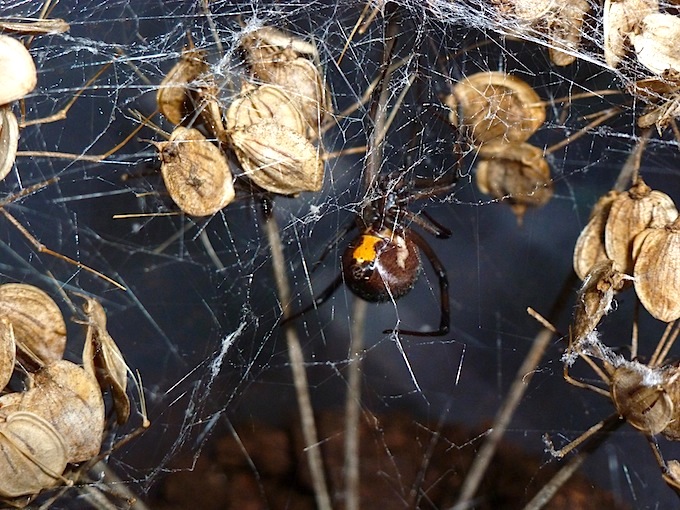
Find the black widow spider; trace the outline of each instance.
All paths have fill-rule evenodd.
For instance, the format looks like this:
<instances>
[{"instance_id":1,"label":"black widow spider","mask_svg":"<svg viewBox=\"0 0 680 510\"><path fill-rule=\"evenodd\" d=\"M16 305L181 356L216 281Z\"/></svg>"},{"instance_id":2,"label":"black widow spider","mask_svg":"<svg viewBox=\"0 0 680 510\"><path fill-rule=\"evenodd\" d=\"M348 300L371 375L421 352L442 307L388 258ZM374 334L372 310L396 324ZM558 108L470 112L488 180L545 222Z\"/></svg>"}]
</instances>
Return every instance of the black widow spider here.
<instances>
[{"instance_id":1,"label":"black widow spider","mask_svg":"<svg viewBox=\"0 0 680 510\"><path fill-rule=\"evenodd\" d=\"M370 117L373 122L373 129L369 137L364 178L364 189L366 193L355 220L347 227L327 246L313 270L319 265L334 246L356 228L360 233L348 244L342 256L342 270L323 292L316 297L312 304L286 318L283 322L288 322L325 303L338 288L344 282L355 295L369 302L395 301L409 292L414 286L422 271L421 251L429 261L436 273L439 282L440 296L440 322L437 331L420 331L396 329L383 331L418 336L440 336L448 333L450 325L450 313L447 271L427 241L409 226L414 224L435 237L445 239L451 237L451 232L437 222L425 212L415 213L406 209L412 202L448 193L458 181L459 168L449 177L438 180L414 177L406 181L406 172L382 174L378 170L381 164L381 141L388 127L384 124L385 116L386 92L382 84L389 79L391 57L396 36L386 37L387 46L384 52L381 77L374 91Z\"/></svg>"},{"instance_id":2,"label":"black widow spider","mask_svg":"<svg viewBox=\"0 0 680 510\"><path fill-rule=\"evenodd\" d=\"M441 184L433 183L428 179L417 179L410 186L404 185L403 176L379 175L375 188L375 199L369 193L355 221L325 250L317 264L321 262L333 246L354 229L359 229L359 234L347 246L342 256L342 271L325 290L316 297L311 305L290 316L286 322L296 318L325 303L344 282L354 294L369 302L395 301L409 292L414 286L422 271L421 251L430 262L439 280L441 316L438 329L433 331L395 330L403 334L415 336L440 336L448 333L450 325L450 314L447 271L428 242L417 232L405 224L414 224L435 237L445 239L451 237L451 232L422 211L419 216L405 208L413 202L446 193L455 185L456 181ZM388 333L394 330L384 330Z\"/></svg>"}]
</instances>

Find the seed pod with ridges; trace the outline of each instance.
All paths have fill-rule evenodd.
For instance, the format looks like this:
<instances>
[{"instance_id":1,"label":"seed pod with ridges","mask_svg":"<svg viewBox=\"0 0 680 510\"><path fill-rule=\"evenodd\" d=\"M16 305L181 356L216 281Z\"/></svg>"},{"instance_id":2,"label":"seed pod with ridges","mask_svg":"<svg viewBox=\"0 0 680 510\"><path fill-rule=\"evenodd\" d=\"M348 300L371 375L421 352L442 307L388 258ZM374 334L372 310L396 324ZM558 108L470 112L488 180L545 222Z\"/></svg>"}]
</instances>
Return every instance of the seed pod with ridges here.
<instances>
[{"instance_id":1,"label":"seed pod with ridges","mask_svg":"<svg viewBox=\"0 0 680 510\"><path fill-rule=\"evenodd\" d=\"M600 198L593 208L588 222L586 226L581 232L577 240L574 251L573 262L574 269L579 278L583 280L597 262L603 261L608 259L605 248L604 241L605 226L613 201L620 193L616 191L611 191Z\"/></svg>"},{"instance_id":2,"label":"seed pod with ridges","mask_svg":"<svg viewBox=\"0 0 680 510\"><path fill-rule=\"evenodd\" d=\"M161 172L170 196L183 212L193 216L208 216L216 213L231 202L235 195L232 176L227 159L219 148L205 138L197 129L178 127L173 132L168 142L155 142L162 163Z\"/></svg>"},{"instance_id":3,"label":"seed pod with ridges","mask_svg":"<svg viewBox=\"0 0 680 510\"><path fill-rule=\"evenodd\" d=\"M634 249L637 254L633 273L635 290L645 309L654 317L665 322L670 322L680 318L680 220L676 219L673 223L663 228L649 228L645 230L636 237Z\"/></svg>"},{"instance_id":4,"label":"seed pod with ridges","mask_svg":"<svg viewBox=\"0 0 680 510\"><path fill-rule=\"evenodd\" d=\"M605 228L605 247L607 256L615 262L616 269L627 274L632 274L634 262L633 251L633 240L641 232L647 228L660 228L674 221L679 214L671 198L663 192L653 190L639 177L631 188L617 197L612 204Z\"/></svg>"}]
</instances>

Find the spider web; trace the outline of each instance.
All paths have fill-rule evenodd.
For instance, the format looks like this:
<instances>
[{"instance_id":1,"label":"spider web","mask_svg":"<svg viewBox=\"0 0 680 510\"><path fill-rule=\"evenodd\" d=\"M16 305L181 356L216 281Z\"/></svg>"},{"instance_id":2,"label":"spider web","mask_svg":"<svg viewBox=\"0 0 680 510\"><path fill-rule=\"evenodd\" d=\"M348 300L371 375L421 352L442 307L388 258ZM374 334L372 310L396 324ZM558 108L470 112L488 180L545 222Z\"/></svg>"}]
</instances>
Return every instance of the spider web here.
<instances>
[{"instance_id":1,"label":"spider web","mask_svg":"<svg viewBox=\"0 0 680 510\"><path fill-rule=\"evenodd\" d=\"M358 103L379 72L385 34L381 14L360 33L352 34L365 4L357 2L269 2L107 1L76 0L59 2L50 16L64 18L72 27L66 34L38 37L30 47L39 71L38 87L26 100L27 119L54 114L103 66L111 64L84 92L63 121L23 128L19 150L71 153L83 158L19 157L14 170L3 182L6 194L55 176L59 181L7 208L44 244L121 282L128 291L119 291L92 275L36 251L9 223L0 238L3 280L33 283L57 296L61 289L86 291L98 297L107 309L110 331L131 366L142 374L151 427L142 437L113 453L108 465L143 499L153 497L168 472L189 472L215 437L229 432L232 424L263 421L280 427L297 419L297 404L272 270L272 258L259 198L244 195L208 220L178 215L160 176L156 151L149 141L164 138L147 127L104 162L92 162L83 156L102 154L121 142L140 122L134 111L153 116L157 86L178 59L189 33L196 47L206 50L214 73L224 81L224 102L236 96L243 73L237 46L241 33L269 24L316 43L336 113ZM480 71L504 71L522 78L547 102L548 119L530 142L545 148L574 135L589 122L583 117L616 106L621 114L547 156L556 193L548 205L528 212L521 227L505 202L480 193L473 178L475 151L464 151L462 177L453 194L414 205L454 232L450 240L426 238L449 272L452 332L438 339L383 334L392 327L434 329L440 320L438 280L428 265L413 291L396 302L368 305L360 370L363 411L376 413L407 412L411 423L427 429L440 422L468 426L471 448L478 449L517 372L540 327L525 313L528 305L546 314L570 276L573 245L596 199L610 189L638 137L634 114L641 108L627 95L601 95L594 91L624 89L641 76L631 57L615 72L603 65L601 32L585 28L576 63L562 68L551 64L547 50L552 41L541 31L498 16L488 2L403 2L403 29L393 61L398 63L386 88L396 116L384 142L381 170L440 179L456 168L458 136L441 101L454 82ZM323 191L273 199L273 212L279 224L295 311L307 305L336 277L344 243L339 243L315 272L311 267L365 201L363 156L354 154L328 161ZM536 456L536 474L559 463L543 450L542 434L549 433L557 444L564 444L613 411L611 402L565 383L560 358L564 343L554 341L536 368L504 438ZM313 406L317 412L342 409L353 359L349 345L355 297L343 285L328 302L297 320ZM583 470L596 486L612 491L617 502L639 508L665 507L675 501L640 433L625 425L588 459ZM651 186L680 198L675 172L678 144L669 132L651 139L643 156L642 175ZM323 139L324 149L335 152L365 146L369 104L364 103L348 116L335 116ZM614 347L627 345L632 321L632 298L622 296L615 321L607 323L607 341ZM0 2L3 17L36 17L42 2ZM658 325L647 319L642 349L648 355L658 337ZM603 7L593 4L586 26L599 27ZM565 303L557 327L567 331L572 301ZM678 447L663 445L667 459L679 457ZM82 347L76 341L67 348L75 360ZM589 91L594 96L568 100ZM168 132L172 126L153 117ZM579 285L572 281L570 299Z\"/></svg>"}]
</instances>

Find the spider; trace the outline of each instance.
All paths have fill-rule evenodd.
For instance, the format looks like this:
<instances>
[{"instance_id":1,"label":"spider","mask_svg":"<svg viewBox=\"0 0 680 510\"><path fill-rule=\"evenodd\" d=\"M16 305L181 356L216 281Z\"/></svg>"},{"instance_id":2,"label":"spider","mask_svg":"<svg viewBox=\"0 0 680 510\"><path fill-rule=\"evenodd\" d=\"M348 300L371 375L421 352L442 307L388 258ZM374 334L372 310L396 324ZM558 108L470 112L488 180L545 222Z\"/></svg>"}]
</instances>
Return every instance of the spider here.
<instances>
[{"instance_id":1,"label":"spider","mask_svg":"<svg viewBox=\"0 0 680 510\"><path fill-rule=\"evenodd\" d=\"M412 336L442 336L450 330L450 311L448 289L448 276L445 268L426 239L408 225L415 224L426 232L440 239L448 239L451 235L451 231L441 225L425 212L418 214L408 210L407 206L416 201L447 193L457 182L456 178L441 182L433 182L429 179L417 178L406 184L403 175L380 175L375 181L374 192L368 193L354 221L343 230L339 236L327 246L314 268L319 265L332 248L348 234L358 228L359 233L346 247L341 259L342 271L315 299L313 303L288 318L286 323L325 303L344 282L355 295L369 302L395 301L408 293L416 283L422 271L421 251L428 260L438 277L440 294L440 321L438 329L431 331L419 331L398 329L393 331ZM388 333L394 330L384 330Z\"/></svg>"}]
</instances>

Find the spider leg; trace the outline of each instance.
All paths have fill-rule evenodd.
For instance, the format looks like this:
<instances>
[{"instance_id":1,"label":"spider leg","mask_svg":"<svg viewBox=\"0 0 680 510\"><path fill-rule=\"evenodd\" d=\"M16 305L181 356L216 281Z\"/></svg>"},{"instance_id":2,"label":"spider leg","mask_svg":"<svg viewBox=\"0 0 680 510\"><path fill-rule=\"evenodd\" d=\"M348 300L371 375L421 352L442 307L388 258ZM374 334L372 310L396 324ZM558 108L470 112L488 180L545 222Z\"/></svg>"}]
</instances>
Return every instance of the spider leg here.
<instances>
[{"instance_id":1,"label":"spider leg","mask_svg":"<svg viewBox=\"0 0 680 510\"><path fill-rule=\"evenodd\" d=\"M342 272L328 285L329 286L317 296L311 304L299 311L285 318L281 321L281 325L284 325L298 318L313 309L316 309L327 301L343 283L343 276Z\"/></svg>"},{"instance_id":2,"label":"spider leg","mask_svg":"<svg viewBox=\"0 0 680 510\"><path fill-rule=\"evenodd\" d=\"M357 224L355 220L352 220L346 224L326 246L321 254L319 258L312 266L311 272L315 272L316 270L325 259L334 247L335 248L340 242L340 241L357 227Z\"/></svg>"},{"instance_id":3,"label":"spider leg","mask_svg":"<svg viewBox=\"0 0 680 510\"><path fill-rule=\"evenodd\" d=\"M432 331L415 331L399 329L395 331L404 335L429 337L430 336L442 336L448 333L450 328L450 309L449 294L448 290L449 286L447 273L445 268L430 245L416 232L409 230L409 236L419 249L424 253L437 275L439 281L440 293L440 320L439 329ZM384 334L390 333L394 330L385 330Z\"/></svg>"}]
</instances>

